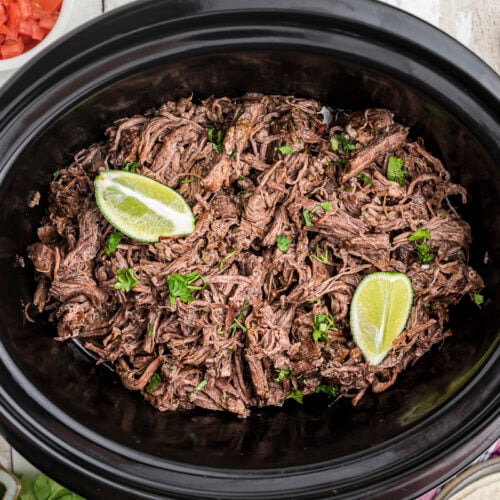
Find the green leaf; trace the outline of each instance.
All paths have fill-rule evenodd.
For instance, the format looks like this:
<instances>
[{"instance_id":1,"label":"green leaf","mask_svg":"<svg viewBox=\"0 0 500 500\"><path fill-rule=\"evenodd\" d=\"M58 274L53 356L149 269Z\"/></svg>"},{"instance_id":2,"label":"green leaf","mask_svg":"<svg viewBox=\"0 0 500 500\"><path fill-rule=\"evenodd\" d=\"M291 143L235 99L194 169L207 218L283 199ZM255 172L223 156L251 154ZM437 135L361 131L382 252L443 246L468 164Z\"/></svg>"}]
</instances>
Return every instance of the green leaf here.
<instances>
[{"instance_id":1,"label":"green leaf","mask_svg":"<svg viewBox=\"0 0 500 500\"><path fill-rule=\"evenodd\" d=\"M336 135L332 136L330 140L331 148L333 152L337 152L339 148L341 143L340 141L340 137L337 133Z\"/></svg>"},{"instance_id":2,"label":"green leaf","mask_svg":"<svg viewBox=\"0 0 500 500\"><path fill-rule=\"evenodd\" d=\"M340 134L336 134L330 138L330 142L332 151L338 152L340 145L345 153L349 153L355 150L354 142L346 137L345 133Z\"/></svg>"},{"instance_id":3,"label":"green leaf","mask_svg":"<svg viewBox=\"0 0 500 500\"><path fill-rule=\"evenodd\" d=\"M312 336L315 343L319 342L320 340L326 344L328 341L328 331L339 331L335 326L334 317L330 314L321 314L319 315L315 315L313 321L313 331Z\"/></svg>"},{"instance_id":4,"label":"green leaf","mask_svg":"<svg viewBox=\"0 0 500 500\"><path fill-rule=\"evenodd\" d=\"M247 329L242 323L242 318L245 311L248 305L248 299L245 299L238 315L234 320L232 324L229 327L230 332L231 332L230 336L234 336L238 328L244 333L248 330Z\"/></svg>"},{"instance_id":5,"label":"green leaf","mask_svg":"<svg viewBox=\"0 0 500 500\"><path fill-rule=\"evenodd\" d=\"M113 253L117 250L117 248L123 237L123 234L120 232L112 232L108 237L103 247L105 254L109 255Z\"/></svg>"},{"instance_id":6,"label":"green leaf","mask_svg":"<svg viewBox=\"0 0 500 500\"><path fill-rule=\"evenodd\" d=\"M187 184L192 183L198 180L196 177L192 177L190 178L181 180L181 184Z\"/></svg>"},{"instance_id":7,"label":"green leaf","mask_svg":"<svg viewBox=\"0 0 500 500\"><path fill-rule=\"evenodd\" d=\"M241 175L236 179L240 182L241 182L245 181L245 177Z\"/></svg>"},{"instance_id":8,"label":"green leaf","mask_svg":"<svg viewBox=\"0 0 500 500\"><path fill-rule=\"evenodd\" d=\"M403 165L403 161L401 158L391 155L388 160L387 167L386 176L389 181L394 181L403 186L404 184L404 178L408 172L402 169Z\"/></svg>"},{"instance_id":9,"label":"green leaf","mask_svg":"<svg viewBox=\"0 0 500 500\"><path fill-rule=\"evenodd\" d=\"M219 265L220 272L221 271L222 271L226 261L236 254L237 253L236 250L233 250L224 257L221 261Z\"/></svg>"},{"instance_id":10,"label":"green leaf","mask_svg":"<svg viewBox=\"0 0 500 500\"><path fill-rule=\"evenodd\" d=\"M473 292L472 297L474 303L481 309L484 303L484 296L477 292Z\"/></svg>"},{"instance_id":11,"label":"green leaf","mask_svg":"<svg viewBox=\"0 0 500 500\"><path fill-rule=\"evenodd\" d=\"M215 137L214 136L215 129L214 128L210 128L207 132L208 142L212 144L213 151L222 152L222 148L223 134L221 130L217 131L217 133Z\"/></svg>"},{"instance_id":12,"label":"green leaf","mask_svg":"<svg viewBox=\"0 0 500 500\"><path fill-rule=\"evenodd\" d=\"M293 152L293 147L288 145L283 145L285 146L278 146L277 149L281 154L285 155L289 154Z\"/></svg>"},{"instance_id":13,"label":"green leaf","mask_svg":"<svg viewBox=\"0 0 500 500\"><path fill-rule=\"evenodd\" d=\"M24 475L19 477L21 484L21 491L19 496L19 500L84 500L80 496L73 493L50 478L43 474L39 474L34 480Z\"/></svg>"},{"instance_id":14,"label":"green leaf","mask_svg":"<svg viewBox=\"0 0 500 500\"><path fill-rule=\"evenodd\" d=\"M420 228L415 231L408 237L408 241L415 242L422 240L425 242L426 241L431 238L430 237L430 231L427 229L424 229Z\"/></svg>"},{"instance_id":15,"label":"green leaf","mask_svg":"<svg viewBox=\"0 0 500 500\"><path fill-rule=\"evenodd\" d=\"M154 329L152 324L149 324L148 327L147 335L148 337L152 337L153 335L153 329Z\"/></svg>"},{"instance_id":16,"label":"green leaf","mask_svg":"<svg viewBox=\"0 0 500 500\"><path fill-rule=\"evenodd\" d=\"M136 168L139 164L139 161L133 161L131 162L124 162L124 164L122 170L133 173L136 173Z\"/></svg>"},{"instance_id":17,"label":"green leaf","mask_svg":"<svg viewBox=\"0 0 500 500\"><path fill-rule=\"evenodd\" d=\"M328 249L325 249L323 253L321 253L321 251L318 244L317 244L315 248L315 253L310 256L313 259L324 264L330 264L328 257Z\"/></svg>"},{"instance_id":18,"label":"green leaf","mask_svg":"<svg viewBox=\"0 0 500 500\"><path fill-rule=\"evenodd\" d=\"M362 172L358 174L354 177L361 180L367 184L373 185L373 183L372 179L367 176Z\"/></svg>"},{"instance_id":19,"label":"green leaf","mask_svg":"<svg viewBox=\"0 0 500 500\"><path fill-rule=\"evenodd\" d=\"M194 390L197 391L201 391L208 383L209 382L205 379L203 380L202 380Z\"/></svg>"},{"instance_id":20,"label":"green leaf","mask_svg":"<svg viewBox=\"0 0 500 500\"><path fill-rule=\"evenodd\" d=\"M309 209L304 209L303 212L303 216L306 226L309 227L313 226L310 216L311 212Z\"/></svg>"},{"instance_id":21,"label":"green leaf","mask_svg":"<svg viewBox=\"0 0 500 500\"><path fill-rule=\"evenodd\" d=\"M279 383L284 379L286 375L291 374L293 374L293 371L289 369L276 369L274 370L278 373L277 377L272 380L276 383Z\"/></svg>"},{"instance_id":22,"label":"green leaf","mask_svg":"<svg viewBox=\"0 0 500 500\"><path fill-rule=\"evenodd\" d=\"M60 169L56 169L53 173L53 175L52 173L54 179L55 179L59 176L61 171Z\"/></svg>"},{"instance_id":23,"label":"green leaf","mask_svg":"<svg viewBox=\"0 0 500 500\"><path fill-rule=\"evenodd\" d=\"M296 389L292 389L290 393L287 395L285 399L292 399L296 401L297 403L302 404L303 404L303 396L300 390Z\"/></svg>"},{"instance_id":24,"label":"green leaf","mask_svg":"<svg viewBox=\"0 0 500 500\"><path fill-rule=\"evenodd\" d=\"M286 253L292 241L288 238L285 236L281 235L277 235L276 237L276 241L277 247L281 252Z\"/></svg>"},{"instance_id":25,"label":"green leaf","mask_svg":"<svg viewBox=\"0 0 500 500\"><path fill-rule=\"evenodd\" d=\"M334 398L338 396L338 392L337 388L333 385L320 385L316 387L315 392L318 393L324 393Z\"/></svg>"},{"instance_id":26,"label":"green leaf","mask_svg":"<svg viewBox=\"0 0 500 500\"><path fill-rule=\"evenodd\" d=\"M115 289L120 290L127 292L131 291L138 282L138 279L134 275L133 268L127 269L119 269L116 274L117 283L111 286Z\"/></svg>"},{"instance_id":27,"label":"green leaf","mask_svg":"<svg viewBox=\"0 0 500 500\"><path fill-rule=\"evenodd\" d=\"M329 201L324 202L320 203L321 208L327 213L331 211L332 209L332 203Z\"/></svg>"},{"instance_id":28,"label":"green leaf","mask_svg":"<svg viewBox=\"0 0 500 500\"><path fill-rule=\"evenodd\" d=\"M430 263L433 259L429 246L426 242L430 237L430 230L420 228L415 231L408 237L408 241L414 242L417 253L419 260L422 264L426 264ZM417 243L420 241L422 243Z\"/></svg>"},{"instance_id":29,"label":"green leaf","mask_svg":"<svg viewBox=\"0 0 500 500\"><path fill-rule=\"evenodd\" d=\"M152 376L149 383L146 388L148 394L152 394L152 392L161 382L161 378L159 374L155 372Z\"/></svg>"},{"instance_id":30,"label":"green leaf","mask_svg":"<svg viewBox=\"0 0 500 500\"><path fill-rule=\"evenodd\" d=\"M202 290L207 287L207 283L203 276L197 273L191 273L184 275L176 273L167 277L167 283L169 290L169 298L171 307L175 304L175 298L178 297L182 301L186 303L194 301L195 299L192 294L193 291ZM199 280L202 280L202 285L196 285L192 284Z\"/></svg>"}]
</instances>

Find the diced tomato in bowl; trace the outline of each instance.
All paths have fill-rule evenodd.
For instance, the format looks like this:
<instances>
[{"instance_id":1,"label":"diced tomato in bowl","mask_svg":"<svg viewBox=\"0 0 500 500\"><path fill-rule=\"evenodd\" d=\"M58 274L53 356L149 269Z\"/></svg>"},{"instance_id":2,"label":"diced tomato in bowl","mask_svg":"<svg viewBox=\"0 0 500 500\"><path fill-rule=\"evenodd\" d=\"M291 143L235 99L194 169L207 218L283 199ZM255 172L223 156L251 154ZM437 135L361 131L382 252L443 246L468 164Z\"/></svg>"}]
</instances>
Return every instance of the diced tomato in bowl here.
<instances>
[{"instance_id":1,"label":"diced tomato in bowl","mask_svg":"<svg viewBox=\"0 0 500 500\"><path fill-rule=\"evenodd\" d=\"M0 60L12 58L20 55L30 50L43 40L55 25L61 10L61 5L63 0L0 0Z\"/></svg>"}]
</instances>

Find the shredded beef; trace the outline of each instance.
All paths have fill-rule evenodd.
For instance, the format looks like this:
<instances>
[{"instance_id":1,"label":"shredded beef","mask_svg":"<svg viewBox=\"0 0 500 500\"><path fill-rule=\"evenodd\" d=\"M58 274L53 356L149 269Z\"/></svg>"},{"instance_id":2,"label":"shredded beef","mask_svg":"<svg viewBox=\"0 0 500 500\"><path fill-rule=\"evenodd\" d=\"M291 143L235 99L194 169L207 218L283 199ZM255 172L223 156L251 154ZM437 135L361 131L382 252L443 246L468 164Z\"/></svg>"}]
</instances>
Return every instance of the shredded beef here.
<instances>
[{"instance_id":1,"label":"shredded beef","mask_svg":"<svg viewBox=\"0 0 500 500\"><path fill-rule=\"evenodd\" d=\"M442 163L425 150L421 139L409 143L407 129L394 121L390 110L370 109L360 112L332 111L332 123L323 123L318 101L291 97L248 94L239 99L211 98L196 104L190 99L168 102L158 109L121 120L107 130L107 140L78 153L69 167L62 169L50 186L48 210L38 230L39 240L27 249L39 282L33 303L57 324L58 340L77 339L102 362L111 363L127 389L138 391L160 411L200 407L248 416L252 407L281 406L294 388L306 396L320 385L334 385L340 396L352 398L355 405L367 390L382 392L394 383L399 373L452 333L446 327L449 306L483 286L482 280L467 263L470 229L450 203L449 196L458 194L465 202L465 190L452 182ZM106 254L102 247L113 230L94 205L93 179L101 169L120 169L133 161L138 172L177 190L190 204L197 221L194 233L184 238L163 239L155 245L123 239L114 253ZM414 302L406 329L393 343L393 349L380 365L368 365L350 336L348 310L354 290L364 276L375 271L396 271L408 274L414 288ZM167 277L175 273L203 275L207 287L194 292L194 301L170 303ZM432 262L422 266L409 236L419 228L428 229ZM324 314L333 314L336 329L329 330L327 342L312 339L314 317ZM132 267L139 283L128 293L114 289L116 271ZM385 177L388 156L402 158L406 174L401 185ZM277 236L285 236L291 242L285 253L277 247ZM353 147L331 146L331 137L346 139ZM221 130L222 144L211 141Z\"/></svg>"}]
</instances>

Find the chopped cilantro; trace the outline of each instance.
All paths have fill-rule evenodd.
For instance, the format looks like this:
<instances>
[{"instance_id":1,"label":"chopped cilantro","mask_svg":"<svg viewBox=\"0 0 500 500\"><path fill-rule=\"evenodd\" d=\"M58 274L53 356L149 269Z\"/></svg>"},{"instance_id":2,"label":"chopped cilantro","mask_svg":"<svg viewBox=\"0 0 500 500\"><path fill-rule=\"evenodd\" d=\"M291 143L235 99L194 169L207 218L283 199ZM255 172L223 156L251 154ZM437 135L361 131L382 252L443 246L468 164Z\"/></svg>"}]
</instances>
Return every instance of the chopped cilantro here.
<instances>
[{"instance_id":1,"label":"chopped cilantro","mask_svg":"<svg viewBox=\"0 0 500 500\"><path fill-rule=\"evenodd\" d=\"M419 260L422 264L429 264L433 259L430 249L426 241L430 238L430 230L420 228L415 231L408 237L408 241L414 242L417 253Z\"/></svg>"},{"instance_id":2,"label":"chopped cilantro","mask_svg":"<svg viewBox=\"0 0 500 500\"><path fill-rule=\"evenodd\" d=\"M238 315L234 320L232 324L229 327L231 337L232 336L234 336L238 328L244 333L247 331L247 328L241 323L242 317L248 305L248 299L245 299Z\"/></svg>"},{"instance_id":3,"label":"chopped cilantro","mask_svg":"<svg viewBox=\"0 0 500 500\"><path fill-rule=\"evenodd\" d=\"M402 186L404 185L404 178L408 172L402 169L403 165L403 161L401 158L391 155L388 160L387 167L386 176L388 180L396 182Z\"/></svg>"},{"instance_id":4,"label":"chopped cilantro","mask_svg":"<svg viewBox=\"0 0 500 500\"><path fill-rule=\"evenodd\" d=\"M321 208L323 209L326 214L332 210L332 203L328 201L320 203Z\"/></svg>"},{"instance_id":5,"label":"chopped cilantro","mask_svg":"<svg viewBox=\"0 0 500 500\"><path fill-rule=\"evenodd\" d=\"M207 283L203 276L197 273L191 273L184 275L178 273L167 276L167 282L169 290L169 297L171 306L175 305L175 298L177 297L185 303L194 301L195 299L192 295L192 291L203 290L207 285ZM202 285L193 285L197 280L202 280Z\"/></svg>"},{"instance_id":6,"label":"chopped cilantro","mask_svg":"<svg viewBox=\"0 0 500 500\"><path fill-rule=\"evenodd\" d=\"M306 226L309 227L313 226L313 225L310 218L311 211L308 209L304 209L303 212L303 216Z\"/></svg>"},{"instance_id":7,"label":"chopped cilantro","mask_svg":"<svg viewBox=\"0 0 500 500\"><path fill-rule=\"evenodd\" d=\"M293 152L293 147L288 145L283 145L285 146L277 145L279 146L274 149L277 150L282 154L285 155L289 154Z\"/></svg>"},{"instance_id":8,"label":"chopped cilantro","mask_svg":"<svg viewBox=\"0 0 500 500\"><path fill-rule=\"evenodd\" d=\"M217 131L217 133L215 137L214 138L214 133L215 129L214 128L210 128L207 132L208 142L212 144L213 151L222 152L222 146L223 134L221 130Z\"/></svg>"},{"instance_id":9,"label":"chopped cilantro","mask_svg":"<svg viewBox=\"0 0 500 500\"><path fill-rule=\"evenodd\" d=\"M203 389L208 383L209 382L205 379L204 379L195 387L194 391L199 391L203 390Z\"/></svg>"},{"instance_id":10,"label":"chopped cilantro","mask_svg":"<svg viewBox=\"0 0 500 500\"><path fill-rule=\"evenodd\" d=\"M137 278L134 275L133 268L127 269L120 269L116 272L116 276L117 282L112 287L118 290L123 290L121 291L127 292L131 291L138 282Z\"/></svg>"},{"instance_id":11,"label":"chopped cilantro","mask_svg":"<svg viewBox=\"0 0 500 500\"><path fill-rule=\"evenodd\" d=\"M291 240L285 236L281 235L277 235L276 238L276 243L278 248L281 252L286 253L291 243Z\"/></svg>"},{"instance_id":12,"label":"chopped cilantro","mask_svg":"<svg viewBox=\"0 0 500 500\"><path fill-rule=\"evenodd\" d=\"M362 172L355 176L355 178L362 180L364 183L372 185L373 183L372 179L367 176Z\"/></svg>"},{"instance_id":13,"label":"chopped cilantro","mask_svg":"<svg viewBox=\"0 0 500 500\"><path fill-rule=\"evenodd\" d=\"M153 325L151 324L149 324L148 327L147 335L148 337L152 337L153 335Z\"/></svg>"},{"instance_id":14,"label":"chopped cilantro","mask_svg":"<svg viewBox=\"0 0 500 500\"><path fill-rule=\"evenodd\" d=\"M333 135L330 140L331 148L333 152L337 152L340 146L340 136L337 134Z\"/></svg>"},{"instance_id":15,"label":"chopped cilantro","mask_svg":"<svg viewBox=\"0 0 500 500\"><path fill-rule=\"evenodd\" d=\"M290 393L287 395L285 399L294 399L297 403L302 404L303 404L303 396L300 390L296 389L292 389Z\"/></svg>"},{"instance_id":16,"label":"chopped cilantro","mask_svg":"<svg viewBox=\"0 0 500 500\"><path fill-rule=\"evenodd\" d=\"M54 179L55 179L59 176L61 171L60 169L56 169L53 173L53 175L52 173Z\"/></svg>"},{"instance_id":17,"label":"chopped cilantro","mask_svg":"<svg viewBox=\"0 0 500 500\"><path fill-rule=\"evenodd\" d=\"M313 341L316 343L321 340L326 344L328 341L328 331L339 331L335 326L334 319L331 314L321 314L314 316L313 324L313 334L312 332Z\"/></svg>"},{"instance_id":18,"label":"chopped cilantro","mask_svg":"<svg viewBox=\"0 0 500 500\"><path fill-rule=\"evenodd\" d=\"M187 184L192 183L198 180L197 179L196 177L192 177L190 178L181 180L181 184Z\"/></svg>"},{"instance_id":19,"label":"chopped cilantro","mask_svg":"<svg viewBox=\"0 0 500 500\"><path fill-rule=\"evenodd\" d=\"M332 151L338 152L340 145L345 153L349 153L355 150L355 146L353 141L347 138L344 133L340 134L336 134L330 138L330 142Z\"/></svg>"},{"instance_id":20,"label":"chopped cilantro","mask_svg":"<svg viewBox=\"0 0 500 500\"><path fill-rule=\"evenodd\" d=\"M226 262L226 261L236 254L236 250L233 250L224 257L221 261L219 265L219 268L221 272Z\"/></svg>"},{"instance_id":21,"label":"chopped cilantro","mask_svg":"<svg viewBox=\"0 0 500 500\"><path fill-rule=\"evenodd\" d=\"M293 374L293 371L289 369L275 369L278 375L272 380L276 383L280 383L283 380L285 376L289 374Z\"/></svg>"},{"instance_id":22,"label":"chopped cilantro","mask_svg":"<svg viewBox=\"0 0 500 500\"><path fill-rule=\"evenodd\" d=\"M103 247L103 249L106 255L109 255L115 252L117 248L123 237L123 234L120 232L112 232L108 237Z\"/></svg>"},{"instance_id":23,"label":"chopped cilantro","mask_svg":"<svg viewBox=\"0 0 500 500\"><path fill-rule=\"evenodd\" d=\"M327 161L323 163L323 165L328 166L334 165L336 163L332 161Z\"/></svg>"},{"instance_id":24,"label":"chopped cilantro","mask_svg":"<svg viewBox=\"0 0 500 500\"><path fill-rule=\"evenodd\" d=\"M235 148L231 154L230 156L231 158L235 158L237 155L237 149Z\"/></svg>"},{"instance_id":25,"label":"chopped cilantro","mask_svg":"<svg viewBox=\"0 0 500 500\"><path fill-rule=\"evenodd\" d=\"M315 249L315 253L310 256L311 258L316 260L324 264L330 264L328 257L328 249L325 249L323 253L321 253L321 251L318 245L316 245Z\"/></svg>"},{"instance_id":26,"label":"chopped cilantro","mask_svg":"<svg viewBox=\"0 0 500 500\"><path fill-rule=\"evenodd\" d=\"M484 296L477 292L473 292L472 297L474 303L481 309L483 304L484 304Z\"/></svg>"},{"instance_id":27,"label":"chopped cilantro","mask_svg":"<svg viewBox=\"0 0 500 500\"><path fill-rule=\"evenodd\" d=\"M130 162L124 162L122 170L128 172L132 173L136 173L136 168L139 164L139 162L137 161L134 161Z\"/></svg>"},{"instance_id":28,"label":"chopped cilantro","mask_svg":"<svg viewBox=\"0 0 500 500\"><path fill-rule=\"evenodd\" d=\"M248 190L242 190L238 192L237 194L238 198L240 196L248 193Z\"/></svg>"},{"instance_id":29,"label":"chopped cilantro","mask_svg":"<svg viewBox=\"0 0 500 500\"><path fill-rule=\"evenodd\" d=\"M245 181L245 177L241 175L236 179L241 182Z\"/></svg>"},{"instance_id":30,"label":"chopped cilantro","mask_svg":"<svg viewBox=\"0 0 500 500\"><path fill-rule=\"evenodd\" d=\"M324 393L330 396L335 398L338 394L338 391L336 387L332 385L320 385L316 387L315 392L318 393Z\"/></svg>"},{"instance_id":31,"label":"chopped cilantro","mask_svg":"<svg viewBox=\"0 0 500 500\"><path fill-rule=\"evenodd\" d=\"M160 375L157 374L159 373L154 373L150 380L150 381L146 389L149 395L150 394L151 394L154 389L161 383L161 379Z\"/></svg>"}]
</instances>

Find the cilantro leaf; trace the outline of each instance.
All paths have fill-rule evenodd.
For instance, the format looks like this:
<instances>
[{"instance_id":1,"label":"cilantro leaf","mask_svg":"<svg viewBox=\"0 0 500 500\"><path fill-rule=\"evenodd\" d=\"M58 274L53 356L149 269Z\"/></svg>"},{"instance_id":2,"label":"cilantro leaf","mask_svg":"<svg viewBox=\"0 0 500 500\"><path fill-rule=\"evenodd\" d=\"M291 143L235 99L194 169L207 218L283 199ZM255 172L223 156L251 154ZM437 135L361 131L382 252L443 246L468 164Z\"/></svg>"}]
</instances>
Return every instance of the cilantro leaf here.
<instances>
[{"instance_id":1,"label":"cilantro leaf","mask_svg":"<svg viewBox=\"0 0 500 500\"><path fill-rule=\"evenodd\" d=\"M294 388L291 391L286 397L285 399L294 399L297 403L302 404L303 404L303 396L300 390Z\"/></svg>"},{"instance_id":2,"label":"cilantro leaf","mask_svg":"<svg viewBox=\"0 0 500 500\"><path fill-rule=\"evenodd\" d=\"M423 264L429 264L433 259L429 246L426 242L430 237L430 230L420 228L415 231L408 237L408 241L413 242L415 246L419 260Z\"/></svg>"},{"instance_id":3,"label":"cilantro leaf","mask_svg":"<svg viewBox=\"0 0 500 500\"><path fill-rule=\"evenodd\" d=\"M192 177L190 178L181 180L181 184L187 184L192 183L198 180L196 177Z\"/></svg>"},{"instance_id":4,"label":"cilantro leaf","mask_svg":"<svg viewBox=\"0 0 500 500\"><path fill-rule=\"evenodd\" d=\"M212 144L213 151L222 152L222 148L223 134L221 130L217 131L215 138L214 135L215 128L210 128L207 132L208 142Z\"/></svg>"},{"instance_id":5,"label":"cilantro leaf","mask_svg":"<svg viewBox=\"0 0 500 500\"><path fill-rule=\"evenodd\" d=\"M19 496L19 500L83 500L83 498L65 488L44 474L39 474L34 480L24 475L19 476L22 488Z\"/></svg>"},{"instance_id":6,"label":"cilantro leaf","mask_svg":"<svg viewBox=\"0 0 500 500\"><path fill-rule=\"evenodd\" d=\"M286 253L291 243L291 240L285 236L281 235L277 235L276 237L276 241L277 247L281 252Z\"/></svg>"},{"instance_id":7,"label":"cilantro leaf","mask_svg":"<svg viewBox=\"0 0 500 500\"><path fill-rule=\"evenodd\" d=\"M477 292L473 292L472 297L474 303L481 309L484 303L484 299L483 295Z\"/></svg>"},{"instance_id":8,"label":"cilantro leaf","mask_svg":"<svg viewBox=\"0 0 500 500\"><path fill-rule=\"evenodd\" d=\"M338 392L337 388L333 385L320 385L316 387L315 392L318 393L324 393L332 397L337 397L338 393Z\"/></svg>"},{"instance_id":9,"label":"cilantro leaf","mask_svg":"<svg viewBox=\"0 0 500 500\"><path fill-rule=\"evenodd\" d=\"M134 161L130 162L124 162L123 169L121 170L133 173L136 173L136 168L139 164L139 161Z\"/></svg>"},{"instance_id":10,"label":"cilantro leaf","mask_svg":"<svg viewBox=\"0 0 500 500\"><path fill-rule=\"evenodd\" d=\"M362 172L361 172L354 177L361 180L365 183L368 184L373 185L373 183L372 179L367 176Z\"/></svg>"},{"instance_id":11,"label":"cilantro leaf","mask_svg":"<svg viewBox=\"0 0 500 500\"><path fill-rule=\"evenodd\" d=\"M111 286L115 289L120 290L127 292L131 291L138 282L138 280L135 276L132 268L127 269L119 269L116 273L116 278L118 282Z\"/></svg>"},{"instance_id":12,"label":"cilantro leaf","mask_svg":"<svg viewBox=\"0 0 500 500\"><path fill-rule=\"evenodd\" d=\"M108 237L103 247L104 252L107 256L113 253L117 250L117 248L123 237L123 234L120 232L112 232Z\"/></svg>"},{"instance_id":13,"label":"cilantro leaf","mask_svg":"<svg viewBox=\"0 0 500 500\"><path fill-rule=\"evenodd\" d=\"M182 301L186 303L194 301L196 299L192 296L192 292L198 290L202 290L207 287L207 283L203 276L197 273L191 273L184 275L176 273L167 277L167 283L169 291L169 298L171 307L175 304L175 298L178 297ZM193 285L197 280L202 280L202 285Z\"/></svg>"},{"instance_id":14,"label":"cilantro leaf","mask_svg":"<svg viewBox=\"0 0 500 500\"><path fill-rule=\"evenodd\" d=\"M324 264L330 264L328 257L328 249L325 249L323 253L321 253L321 251L318 244L317 244L315 248L315 253L310 256L313 259Z\"/></svg>"},{"instance_id":15,"label":"cilantro leaf","mask_svg":"<svg viewBox=\"0 0 500 500\"><path fill-rule=\"evenodd\" d=\"M245 299L238 315L234 320L233 322L229 327L230 332L231 332L230 336L234 336L238 328L244 333L246 333L247 329L242 323L242 318L245 311L248 305L248 299Z\"/></svg>"},{"instance_id":16,"label":"cilantro leaf","mask_svg":"<svg viewBox=\"0 0 500 500\"><path fill-rule=\"evenodd\" d=\"M278 373L277 377L272 380L276 383L279 383L284 379L286 375L291 374L293 375L294 373L292 370L288 369L276 369L274 370Z\"/></svg>"},{"instance_id":17,"label":"cilantro leaf","mask_svg":"<svg viewBox=\"0 0 500 500\"><path fill-rule=\"evenodd\" d=\"M396 182L402 186L404 185L404 178L408 172L402 169L403 165L403 161L401 158L391 155L388 160L387 167L386 176L388 180Z\"/></svg>"},{"instance_id":18,"label":"cilantro leaf","mask_svg":"<svg viewBox=\"0 0 500 500\"><path fill-rule=\"evenodd\" d=\"M148 324L148 328L147 335L148 337L152 337L153 335L153 326L152 324Z\"/></svg>"},{"instance_id":19,"label":"cilantro leaf","mask_svg":"<svg viewBox=\"0 0 500 500\"><path fill-rule=\"evenodd\" d=\"M354 142L346 137L345 132L340 134L336 134L330 138L330 143L332 151L338 152L340 145L345 153L349 153L355 150Z\"/></svg>"},{"instance_id":20,"label":"cilantro leaf","mask_svg":"<svg viewBox=\"0 0 500 500\"><path fill-rule=\"evenodd\" d=\"M149 383L146 388L148 394L151 394L154 389L161 383L161 378L159 374L155 372L152 376Z\"/></svg>"},{"instance_id":21,"label":"cilantro leaf","mask_svg":"<svg viewBox=\"0 0 500 500\"><path fill-rule=\"evenodd\" d=\"M309 227L313 226L310 216L311 212L309 209L304 209L303 212L303 216L306 226Z\"/></svg>"},{"instance_id":22,"label":"cilantro leaf","mask_svg":"<svg viewBox=\"0 0 500 500\"><path fill-rule=\"evenodd\" d=\"M332 210L332 203L329 201L324 202L320 203L321 208L323 209L326 214Z\"/></svg>"},{"instance_id":23,"label":"cilantro leaf","mask_svg":"<svg viewBox=\"0 0 500 500\"><path fill-rule=\"evenodd\" d=\"M236 250L234 250L230 252L220 261L219 267L220 271L222 271L226 261L236 254L237 253Z\"/></svg>"},{"instance_id":24,"label":"cilantro leaf","mask_svg":"<svg viewBox=\"0 0 500 500\"><path fill-rule=\"evenodd\" d=\"M203 390L203 389L208 383L209 382L205 379L204 379L195 387L194 391L199 391Z\"/></svg>"},{"instance_id":25,"label":"cilantro leaf","mask_svg":"<svg viewBox=\"0 0 500 500\"><path fill-rule=\"evenodd\" d=\"M340 136L337 134L333 135L330 140L331 148L333 152L337 152L339 148L341 143L340 140Z\"/></svg>"},{"instance_id":26,"label":"cilantro leaf","mask_svg":"<svg viewBox=\"0 0 500 500\"><path fill-rule=\"evenodd\" d=\"M328 341L328 331L339 331L335 326L334 317L330 314L321 314L314 316L313 325L313 332L312 334L313 340L316 344L320 340L326 344Z\"/></svg>"},{"instance_id":27,"label":"cilantro leaf","mask_svg":"<svg viewBox=\"0 0 500 500\"><path fill-rule=\"evenodd\" d=\"M53 175L52 173L54 179L55 179L59 176L61 171L60 169L56 169L53 173Z\"/></svg>"},{"instance_id":28,"label":"cilantro leaf","mask_svg":"<svg viewBox=\"0 0 500 500\"><path fill-rule=\"evenodd\" d=\"M289 154L293 152L293 147L288 145L282 145L284 146L278 145L279 146L274 149L277 150L282 154L285 155Z\"/></svg>"},{"instance_id":29,"label":"cilantro leaf","mask_svg":"<svg viewBox=\"0 0 500 500\"><path fill-rule=\"evenodd\" d=\"M430 237L430 231L427 229L425 229L420 228L415 231L408 237L408 241L414 242L421 241L419 240L427 241Z\"/></svg>"}]
</instances>

